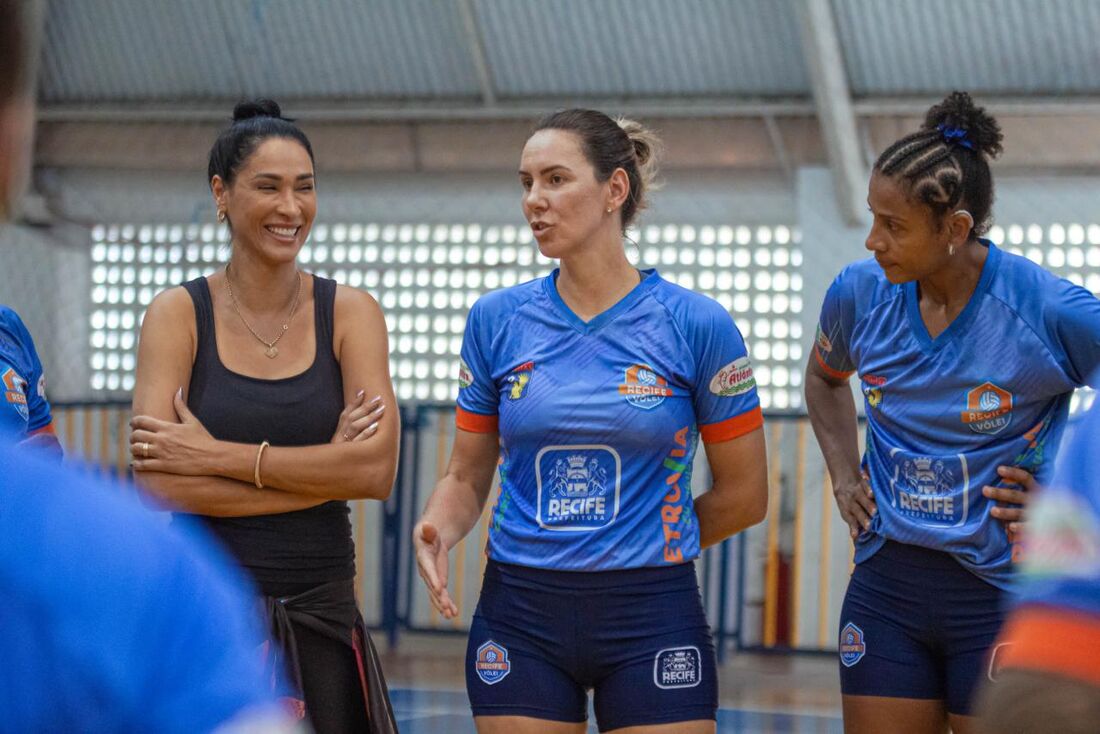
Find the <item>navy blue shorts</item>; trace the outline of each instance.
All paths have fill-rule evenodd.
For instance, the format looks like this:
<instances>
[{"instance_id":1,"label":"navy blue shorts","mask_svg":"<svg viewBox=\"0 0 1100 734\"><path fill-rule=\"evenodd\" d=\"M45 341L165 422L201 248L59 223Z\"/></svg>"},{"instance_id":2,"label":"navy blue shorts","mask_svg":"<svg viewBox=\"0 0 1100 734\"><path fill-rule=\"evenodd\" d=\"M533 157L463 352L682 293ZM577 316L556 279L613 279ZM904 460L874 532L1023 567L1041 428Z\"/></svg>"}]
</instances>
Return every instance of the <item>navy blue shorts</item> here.
<instances>
[{"instance_id":1,"label":"navy blue shorts","mask_svg":"<svg viewBox=\"0 0 1100 734\"><path fill-rule=\"evenodd\" d=\"M603 572L574 572L543 570L489 561L470 633L466 661L467 688L474 716L512 715L567 722L584 722L587 717L587 689L593 689L596 720L601 731L639 725L715 719L717 710L716 657L712 638L704 614L693 564Z\"/></svg>"},{"instance_id":2,"label":"navy blue shorts","mask_svg":"<svg viewBox=\"0 0 1100 734\"><path fill-rule=\"evenodd\" d=\"M888 541L875 555L856 566L849 583L840 618L840 664L842 694L944 700L950 714L970 715L971 695L977 684L989 674L991 649L1004 620L1005 592L972 574L947 553Z\"/></svg>"}]
</instances>

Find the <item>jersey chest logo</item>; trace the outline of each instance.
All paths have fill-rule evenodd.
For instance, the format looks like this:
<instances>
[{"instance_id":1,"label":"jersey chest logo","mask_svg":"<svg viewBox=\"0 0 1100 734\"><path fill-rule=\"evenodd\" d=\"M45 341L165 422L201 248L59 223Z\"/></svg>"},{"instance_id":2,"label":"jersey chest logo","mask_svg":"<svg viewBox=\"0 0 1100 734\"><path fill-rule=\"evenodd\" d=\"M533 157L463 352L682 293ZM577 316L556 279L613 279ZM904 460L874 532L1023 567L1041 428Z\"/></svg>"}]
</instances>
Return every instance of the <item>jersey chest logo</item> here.
<instances>
[{"instance_id":1,"label":"jersey chest logo","mask_svg":"<svg viewBox=\"0 0 1100 734\"><path fill-rule=\"evenodd\" d=\"M535 464L538 500L537 519L539 526L547 530L581 532L597 530L613 523L619 511L621 476L621 460L617 451L608 445L558 445L544 447L537 454Z\"/></svg>"},{"instance_id":2,"label":"jersey chest logo","mask_svg":"<svg viewBox=\"0 0 1100 734\"><path fill-rule=\"evenodd\" d=\"M618 390L632 406L644 409L652 409L664 402L665 398L670 396L674 393L668 386L667 380L658 374L650 366L643 364L633 364L624 370L624 383L618 386Z\"/></svg>"},{"instance_id":3,"label":"jersey chest logo","mask_svg":"<svg viewBox=\"0 0 1100 734\"><path fill-rule=\"evenodd\" d=\"M524 396L527 386L530 381L534 368L534 361L529 361L515 368L505 377L505 381L508 385L508 398L511 400L519 400Z\"/></svg>"},{"instance_id":4,"label":"jersey chest logo","mask_svg":"<svg viewBox=\"0 0 1100 734\"><path fill-rule=\"evenodd\" d=\"M892 449L889 455L893 465L889 488L891 506L895 508L904 516L922 525L936 527L951 527L965 525L969 512L969 467L964 454L936 456L923 456Z\"/></svg>"},{"instance_id":5,"label":"jersey chest logo","mask_svg":"<svg viewBox=\"0 0 1100 734\"><path fill-rule=\"evenodd\" d=\"M961 414L961 420L974 432L989 435L997 434L1011 423L1013 404L1013 394L990 382L986 382L967 391L967 407Z\"/></svg>"}]
</instances>

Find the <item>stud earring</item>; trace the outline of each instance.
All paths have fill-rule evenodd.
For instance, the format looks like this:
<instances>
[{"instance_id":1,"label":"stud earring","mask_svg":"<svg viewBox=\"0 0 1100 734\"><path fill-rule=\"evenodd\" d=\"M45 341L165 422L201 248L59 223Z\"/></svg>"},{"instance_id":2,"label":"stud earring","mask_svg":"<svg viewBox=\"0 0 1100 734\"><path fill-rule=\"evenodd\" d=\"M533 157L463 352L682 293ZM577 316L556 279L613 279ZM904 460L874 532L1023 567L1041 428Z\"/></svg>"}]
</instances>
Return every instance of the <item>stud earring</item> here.
<instances>
[{"instance_id":1,"label":"stud earring","mask_svg":"<svg viewBox=\"0 0 1100 734\"><path fill-rule=\"evenodd\" d=\"M608 207L606 211L609 215L610 214L613 212L613 207Z\"/></svg>"}]
</instances>

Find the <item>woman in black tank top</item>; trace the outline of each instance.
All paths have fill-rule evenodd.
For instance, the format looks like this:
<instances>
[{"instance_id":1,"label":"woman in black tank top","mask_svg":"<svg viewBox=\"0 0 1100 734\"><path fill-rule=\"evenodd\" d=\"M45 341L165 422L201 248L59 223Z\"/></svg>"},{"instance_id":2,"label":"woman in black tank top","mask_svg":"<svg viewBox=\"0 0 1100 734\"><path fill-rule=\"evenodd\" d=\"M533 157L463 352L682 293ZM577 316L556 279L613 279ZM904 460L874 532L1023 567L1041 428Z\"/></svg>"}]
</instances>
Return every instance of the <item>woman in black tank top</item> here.
<instances>
[{"instance_id":1,"label":"woman in black tank top","mask_svg":"<svg viewBox=\"0 0 1100 734\"><path fill-rule=\"evenodd\" d=\"M355 559L347 499L387 499L395 477L400 427L389 377L386 326L381 310L370 295L297 270L296 256L309 234L316 210L312 148L304 134L281 115L277 104L263 100L236 106L233 124L220 135L210 154L209 177L220 220L231 227L233 254L225 269L160 294L145 313L139 350L131 447L138 484L183 516L194 516L209 527L250 574L264 598L273 636L268 658L275 672L286 673L289 697L318 732L396 731L381 668L354 601Z\"/></svg>"}]
</instances>

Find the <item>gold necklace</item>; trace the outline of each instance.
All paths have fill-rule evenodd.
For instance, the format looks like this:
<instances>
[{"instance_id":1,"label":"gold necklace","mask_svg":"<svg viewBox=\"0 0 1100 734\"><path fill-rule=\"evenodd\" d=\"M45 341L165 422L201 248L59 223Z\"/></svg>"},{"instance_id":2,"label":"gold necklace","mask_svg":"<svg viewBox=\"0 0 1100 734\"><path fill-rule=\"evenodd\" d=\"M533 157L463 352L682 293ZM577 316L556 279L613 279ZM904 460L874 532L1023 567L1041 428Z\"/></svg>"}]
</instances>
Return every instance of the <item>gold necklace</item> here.
<instances>
[{"instance_id":1,"label":"gold necklace","mask_svg":"<svg viewBox=\"0 0 1100 734\"><path fill-rule=\"evenodd\" d=\"M269 341L260 336L244 317L239 308L238 303L233 293L229 276L229 264L227 263L225 271L227 291L234 309L236 313L249 332L259 341L266 346L265 356L272 359L278 356L279 352L275 344L286 334L299 302L302 286L302 280L301 271L296 271L298 276L298 285L292 306L279 334L274 340Z\"/></svg>"}]
</instances>

